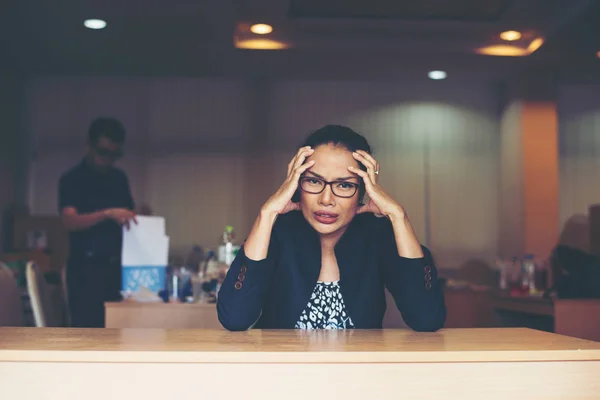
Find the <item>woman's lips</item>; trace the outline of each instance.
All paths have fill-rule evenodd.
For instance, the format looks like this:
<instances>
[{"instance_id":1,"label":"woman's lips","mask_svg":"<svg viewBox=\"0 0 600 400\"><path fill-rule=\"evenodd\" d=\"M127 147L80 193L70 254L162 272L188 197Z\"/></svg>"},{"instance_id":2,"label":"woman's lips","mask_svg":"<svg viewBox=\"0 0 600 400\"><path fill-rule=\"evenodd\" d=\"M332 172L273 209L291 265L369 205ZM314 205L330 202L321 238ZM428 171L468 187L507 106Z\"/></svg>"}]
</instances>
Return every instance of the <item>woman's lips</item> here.
<instances>
[{"instance_id":1,"label":"woman's lips","mask_svg":"<svg viewBox=\"0 0 600 400\"><path fill-rule=\"evenodd\" d=\"M313 214L316 220L321 223L324 224L332 224L336 222L339 216L340 215L332 213L324 212L314 212Z\"/></svg>"}]
</instances>

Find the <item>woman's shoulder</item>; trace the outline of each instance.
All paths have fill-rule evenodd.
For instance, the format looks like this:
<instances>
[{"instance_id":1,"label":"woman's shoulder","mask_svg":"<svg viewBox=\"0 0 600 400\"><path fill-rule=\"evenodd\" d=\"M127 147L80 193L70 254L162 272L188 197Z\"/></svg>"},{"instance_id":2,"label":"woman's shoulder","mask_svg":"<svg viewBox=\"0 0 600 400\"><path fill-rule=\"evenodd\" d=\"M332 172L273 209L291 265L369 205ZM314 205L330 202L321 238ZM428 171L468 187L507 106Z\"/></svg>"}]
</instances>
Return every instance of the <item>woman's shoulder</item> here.
<instances>
[{"instance_id":1,"label":"woman's shoulder","mask_svg":"<svg viewBox=\"0 0 600 400\"><path fill-rule=\"evenodd\" d=\"M294 231L303 226L306 222L301 212L302 211L292 211L278 216L273 227L273 233L278 234L283 234L287 232Z\"/></svg>"},{"instance_id":2,"label":"woman's shoulder","mask_svg":"<svg viewBox=\"0 0 600 400\"><path fill-rule=\"evenodd\" d=\"M393 231L391 222L388 217L382 216L377 216L372 213L364 213L362 214L358 214L355 218L355 223L360 226L363 230L367 230L373 233L378 232Z\"/></svg>"}]
</instances>

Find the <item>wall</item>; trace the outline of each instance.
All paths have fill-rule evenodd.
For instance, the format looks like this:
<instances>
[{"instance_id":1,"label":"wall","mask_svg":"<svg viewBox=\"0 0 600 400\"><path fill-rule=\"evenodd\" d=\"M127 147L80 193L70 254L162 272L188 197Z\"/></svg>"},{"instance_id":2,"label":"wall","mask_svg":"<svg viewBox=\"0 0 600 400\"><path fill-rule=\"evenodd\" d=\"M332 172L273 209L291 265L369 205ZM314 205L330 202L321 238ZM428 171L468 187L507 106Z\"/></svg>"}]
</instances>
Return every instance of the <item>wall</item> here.
<instances>
[{"instance_id":1,"label":"wall","mask_svg":"<svg viewBox=\"0 0 600 400\"><path fill-rule=\"evenodd\" d=\"M496 103L490 88L446 85L419 85L365 82L361 83L333 82L279 82L275 87L269 136L277 148L292 150L293 146L299 146L307 132L326 123L338 123L347 124L365 134L375 150L375 156L381 165L380 184L396 199L404 205L421 241L431 246L440 262L449 267L457 266L470 256L481 257L491 260L495 257L497 221L496 199L497 191L497 146L498 128L495 115ZM279 165L287 164L289 152L279 151Z\"/></svg>"},{"instance_id":2,"label":"wall","mask_svg":"<svg viewBox=\"0 0 600 400\"><path fill-rule=\"evenodd\" d=\"M583 242L582 247L587 247L586 227L588 208L591 204L600 204L600 185L597 180L600 173L600 93L597 87L591 87L587 85L563 85L558 92L559 138L559 149L560 155L559 174L559 217L560 225L563 229L563 236L569 236L574 239L564 237L565 241L573 245Z\"/></svg>"},{"instance_id":3,"label":"wall","mask_svg":"<svg viewBox=\"0 0 600 400\"><path fill-rule=\"evenodd\" d=\"M524 251L525 239L523 229L524 205L522 188L523 184L522 163L523 148L521 137L522 133L521 116L523 109L523 102L513 101L505 107L502 113L500 127L500 170L499 179L500 183L499 200L499 236L498 248L501 258L507 258L521 255Z\"/></svg>"},{"instance_id":4,"label":"wall","mask_svg":"<svg viewBox=\"0 0 600 400\"><path fill-rule=\"evenodd\" d=\"M365 134L375 149L375 155L382 166L380 182L384 188L405 206L421 240L433 249L440 264L453 268L471 256L493 260L496 254L497 231L498 143L499 124L496 115L496 100L492 88L481 86L454 86L444 82L424 85L372 82L260 81L211 80L184 78L39 78L28 81L26 116L34 136L29 198L34 213L56 213L56 183L60 174L83 156L86 131L90 120L97 115L112 115L122 119L128 130L126 154L121 166L128 172L136 202L148 202L156 213L167 216L167 230L172 239L174 252L185 252L193 242L213 247L224 225L233 223L242 239L246 235L260 206L284 179L285 168L295 149L309 132L326 123L347 124Z\"/></svg>"}]
</instances>

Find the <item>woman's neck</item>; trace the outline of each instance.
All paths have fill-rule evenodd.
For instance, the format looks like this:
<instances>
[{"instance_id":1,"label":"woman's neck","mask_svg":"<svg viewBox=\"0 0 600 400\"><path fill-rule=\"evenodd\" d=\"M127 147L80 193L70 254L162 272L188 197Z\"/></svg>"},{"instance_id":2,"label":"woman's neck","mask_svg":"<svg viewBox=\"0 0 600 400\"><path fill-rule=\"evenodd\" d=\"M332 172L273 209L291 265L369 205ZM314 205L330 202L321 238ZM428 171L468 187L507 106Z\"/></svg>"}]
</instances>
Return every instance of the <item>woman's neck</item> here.
<instances>
[{"instance_id":1,"label":"woman's neck","mask_svg":"<svg viewBox=\"0 0 600 400\"><path fill-rule=\"evenodd\" d=\"M322 233L320 236L321 248L323 253L333 252L335 247L346 230L347 226L341 229L332 233L323 235Z\"/></svg>"}]
</instances>

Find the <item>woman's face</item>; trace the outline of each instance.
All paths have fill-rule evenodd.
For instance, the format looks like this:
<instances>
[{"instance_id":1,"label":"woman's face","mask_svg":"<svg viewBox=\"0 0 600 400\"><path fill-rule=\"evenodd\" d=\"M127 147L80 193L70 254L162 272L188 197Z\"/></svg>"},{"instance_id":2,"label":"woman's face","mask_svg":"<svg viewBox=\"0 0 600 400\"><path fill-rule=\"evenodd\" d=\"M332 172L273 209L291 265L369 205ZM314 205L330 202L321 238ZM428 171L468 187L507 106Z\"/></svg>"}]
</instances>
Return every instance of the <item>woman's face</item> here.
<instances>
[{"instance_id":1,"label":"woman's face","mask_svg":"<svg viewBox=\"0 0 600 400\"><path fill-rule=\"evenodd\" d=\"M359 203L359 189L349 198L344 198L335 195L331 185L326 184L324 190L318 194L308 193L301 189L300 205L303 215L310 225L323 236L329 237L341 236L356 214ZM344 147L331 144L317 146L314 152L306 161L315 161L315 165L306 171L302 176L315 178L315 180L309 180L308 185L318 185L320 180L334 183L334 190L339 194L351 193L353 184L360 184L360 177L348 171L348 166L359 167L358 163L353 157L351 152Z\"/></svg>"}]
</instances>

